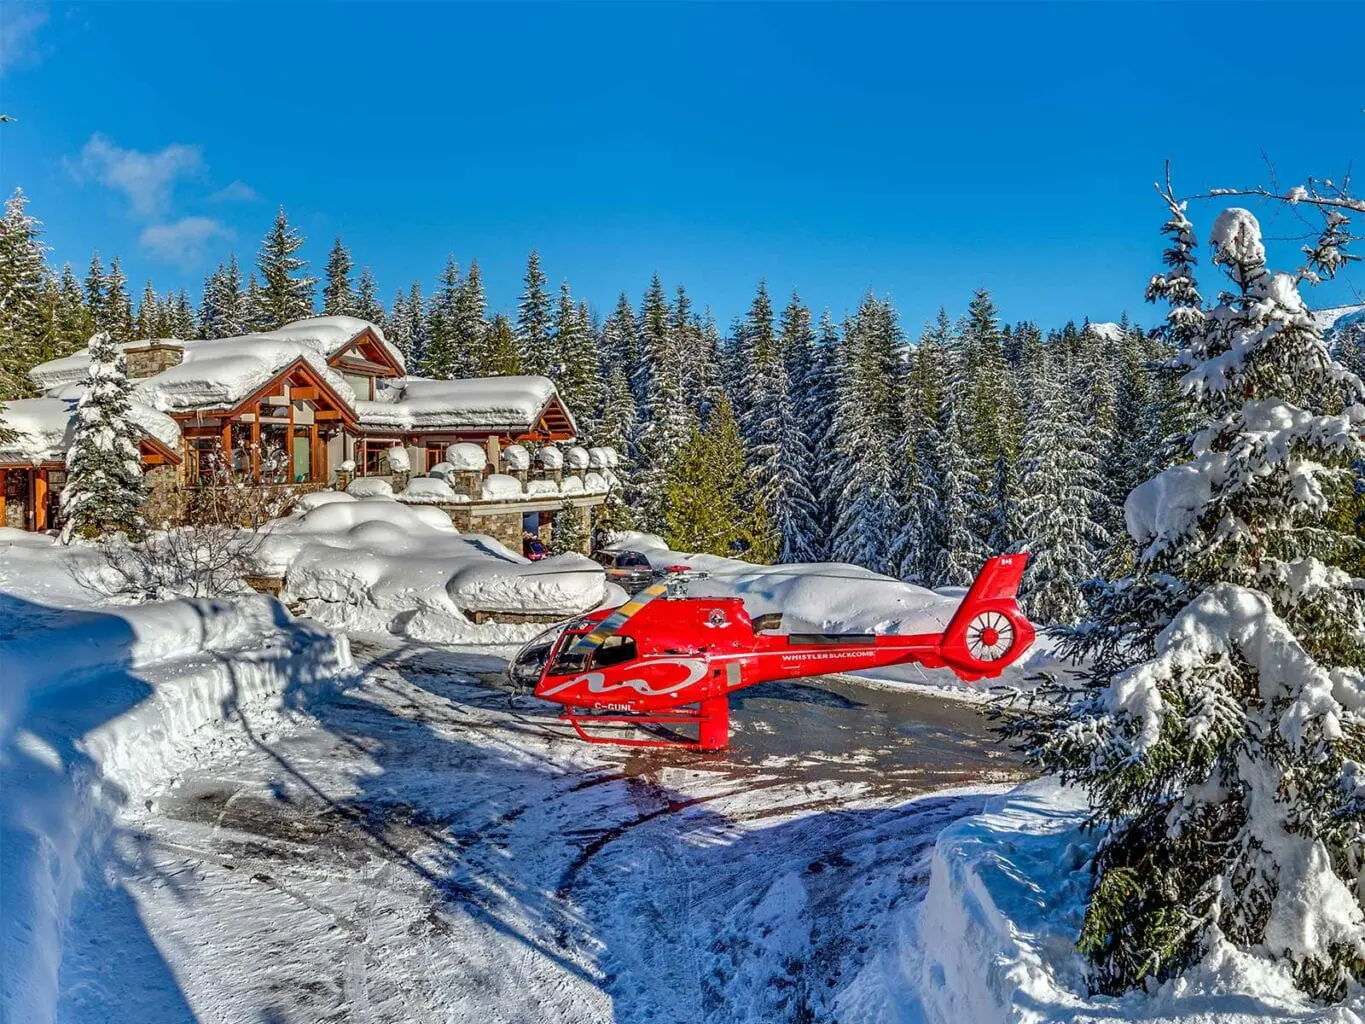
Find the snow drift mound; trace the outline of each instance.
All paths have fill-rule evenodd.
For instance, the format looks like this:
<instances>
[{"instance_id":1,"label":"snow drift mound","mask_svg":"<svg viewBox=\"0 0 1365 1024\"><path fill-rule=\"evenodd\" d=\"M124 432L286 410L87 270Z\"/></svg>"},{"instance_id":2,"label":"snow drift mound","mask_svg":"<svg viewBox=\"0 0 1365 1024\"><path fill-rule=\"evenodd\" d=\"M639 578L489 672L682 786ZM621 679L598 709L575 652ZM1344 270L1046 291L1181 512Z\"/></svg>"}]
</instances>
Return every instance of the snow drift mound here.
<instances>
[{"instance_id":1,"label":"snow drift mound","mask_svg":"<svg viewBox=\"0 0 1365 1024\"><path fill-rule=\"evenodd\" d=\"M0 961L4 964L0 1019L41 1021L53 1018L65 922L78 887L104 856L122 810L151 799L185 763L215 744L240 741L239 724L248 720L256 731L278 719L294 698L348 674L351 660L345 638L293 618L280 602L260 594L234 600L179 600L132 606L98 605L74 583L73 566L99 559L90 548L0 530L0 756L5 782L0 789Z\"/></svg>"},{"instance_id":2,"label":"snow drift mound","mask_svg":"<svg viewBox=\"0 0 1365 1024\"><path fill-rule=\"evenodd\" d=\"M1183 978L1118 998L1090 995L1085 962L1075 948L1090 885L1095 836L1080 831L1086 812L1083 794L1043 780L992 800L985 813L960 820L944 830L936 843L927 895L921 907L907 914L901 965L930 1020L983 1024L1123 1021L1178 1024L1268 1024L1273 1021L1311 1021L1323 1024L1358 1024L1365 1009L1365 993L1356 990L1344 1005L1329 1008L1312 1002L1295 988L1286 967L1219 943ZM871 1005L848 1007L851 1019L876 1019ZM873 987L856 985L850 991L873 993Z\"/></svg>"},{"instance_id":3,"label":"snow drift mound","mask_svg":"<svg viewBox=\"0 0 1365 1024\"><path fill-rule=\"evenodd\" d=\"M406 505L388 498L340 499L305 509L272 525L259 553L262 569L285 577L284 599L303 602L313 617L338 628L395 632L419 639L443 642L506 643L528 638L543 627L532 625L473 625L467 612L515 612L568 618L600 605L609 594L602 568L584 556L567 554L531 563L487 535L459 535L443 512L431 507Z\"/></svg>"}]
</instances>

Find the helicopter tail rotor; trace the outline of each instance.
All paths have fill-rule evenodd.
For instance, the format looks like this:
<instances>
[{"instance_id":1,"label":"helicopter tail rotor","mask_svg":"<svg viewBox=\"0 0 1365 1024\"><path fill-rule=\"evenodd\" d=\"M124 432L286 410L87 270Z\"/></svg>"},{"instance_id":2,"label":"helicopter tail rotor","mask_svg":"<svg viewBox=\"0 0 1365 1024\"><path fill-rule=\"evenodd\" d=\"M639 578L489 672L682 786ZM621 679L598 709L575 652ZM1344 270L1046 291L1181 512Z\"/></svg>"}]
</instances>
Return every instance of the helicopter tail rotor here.
<instances>
[{"instance_id":1,"label":"helicopter tail rotor","mask_svg":"<svg viewBox=\"0 0 1365 1024\"><path fill-rule=\"evenodd\" d=\"M995 556L987 561L959 606L943 635L939 648L942 658L964 679L973 679L998 676L1005 666L1032 644L1036 632L1015 602L1028 557L1028 553Z\"/></svg>"}]
</instances>

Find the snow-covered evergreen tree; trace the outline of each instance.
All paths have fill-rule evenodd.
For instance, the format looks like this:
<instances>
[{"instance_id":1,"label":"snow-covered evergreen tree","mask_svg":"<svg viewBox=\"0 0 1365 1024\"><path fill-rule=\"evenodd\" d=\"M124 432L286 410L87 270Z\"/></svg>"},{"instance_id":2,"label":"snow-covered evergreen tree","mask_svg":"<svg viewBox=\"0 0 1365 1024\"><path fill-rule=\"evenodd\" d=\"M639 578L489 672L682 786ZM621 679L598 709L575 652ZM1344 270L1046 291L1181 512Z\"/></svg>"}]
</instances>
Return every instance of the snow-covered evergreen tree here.
<instances>
[{"instance_id":1,"label":"snow-covered evergreen tree","mask_svg":"<svg viewBox=\"0 0 1365 1024\"><path fill-rule=\"evenodd\" d=\"M453 312L453 340L460 372L465 376L476 376L483 373L486 362L487 307L478 260L472 260L456 297Z\"/></svg>"},{"instance_id":2,"label":"snow-covered evergreen tree","mask_svg":"<svg viewBox=\"0 0 1365 1024\"><path fill-rule=\"evenodd\" d=\"M251 329L252 311L242 281L236 254L232 253L217 286L216 308L218 319L216 337L236 337L244 335Z\"/></svg>"},{"instance_id":3,"label":"snow-covered evergreen tree","mask_svg":"<svg viewBox=\"0 0 1365 1024\"><path fill-rule=\"evenodd\" d=\"M665 357L672 334L670 327L672 317L669 303L659 275L655 272L644 296L636 325L636 337L639 348L639 359L632 382L639 407L646 419L654 419L653 398L656 383L653 379Z\"/></svg>"},{"instance_id":4,"label":"snow-covered evergreen tree","mask_svg":"<svg viewBox=\"0 0 1365 1024\"><path fill-rule=\"evenodd\" d=\"M151 339L165 336L162 327L164 317L160 302L151 283L148 279L134 319L133 335L135 339Z\"/></svg>"},{"instance_id":5,"label":"snow-covered evergreen tree","mask_svg":"<svg viewBox=\"0 0 1365 1024\"><path fill-rule=\"evenodd\" d=\"M103 329L100 325L104 322L104 305L106 289L105 274L99 253L95 251L92 255L91 260L84 283L86 305L96 326L96 330Z\"/></svg>"},{"instance_id":6,"label":"snow-covered evergreen tree","mask_svg":"<svg viewBox=\"0 0 1365 1024\"><path fill-rule=\"evenodd\" d=\"M378 296L378 287L370 267L364 266L359 276L354 305L354 315L377 326L387 334L389 327L388 317Z\"/></svg>"},{"instance_id":7,"label":"snow-covered evergreen tree","mask_svg":"<svg viewBox=\"0 0 1365 1024\"><path fill-rule=\"evenodd\" d=\"M102 309L103 313L103 323L97 321L100 330L108 332L115 342L127 342L133 340L133 312L131 300L127 288L127 279L122 269L120 257L115 256L111 262L109 271L104 280L105 289Z\"/></svg>"},{"instance_id":8,"label":"snow-covered evergreen tree","mask_svg":"<svg viewBox=\"0 0 1365 1024\"><path fill-rule=\"evenodd\" d=\"M337 236L324 269L323 308L324 315L355 315L356 307L356 300L351 281L353 266L352 259L340 236Z\"/></svg>"},{"instance_id":9,"label":"snow-covered evergreen tree","mask_svg":"<svg viewBox=\"0 0 1365 1024\"><path fill-rule=\"evenodd\" d=\"M643 304L644 314L638 329L643 348L647 351L651 370L648 379L649 387L636 446L639 470L631 479L634 500L644 529L661 532L664 527L668 503L666 488L679 452L688 441L696 421L688 402L684 377L686 361L677 344L677 335L671 328L671 311L657 274Z\"/></svg>"},{"instance_id":10,"label":"snow-covered evergreen tree","mask_svg":"<svg viewBox=\"0 0 1365 1024\"><path fill-rule=\"evenodd\" d=\"M550 342L550 335L552 315L550 299L547 290L547 279L541 268L539 253L534 249L529 253L524 282L524 289L519 300L516 333L523 371L528 374L550 375L556 367Z\"/></svg>"},{"instance_id":11,"label":"snow-covered evergreen tree","mask_svg":"<svg viewBox=\"0 0 1365 1024\"><path fill-rule=\"evenodd\" d=\"M167 314L167 326L171 337L181 339L191 339L197 336L197 320L187 292L183 289L168 299Z\"/></svg>"},{"instance_id":12,"label":"snow-covered evergreen tree","mask_svg":"<svg viewBox=\"0 0 1365 1024\"><path fill-rule=\"evenodd\" d=\"M460 297L463 284L458 265L453 256L449 256L439 279L437 289L431 298L427 312L428 340L423 350L420 366L422 375L434 379L455 379L465 376L465 353L459 349L459 342L456 335Z\"/></svg>"},{"instance_id":13,"label":"snow-covered evergreen tree","mask_svg":"<svg viewBox=\"0 0 1365 1024\"><path fill-rule=\"evenodd\" d=\"M600 392L599 369L594 336L586 315L574 302L567 280L562 285L552 324L550 347L555 352L556 368L553 378L566 404L579 415L586 417L597 408Z\"/></svg>"},{"instance_id":14,"label":"snow-covered evergreen tree","mask_svg":"<svg viewBox=\"0 0 1365 1024\"><path fill-rule=\"evenodd\" d=\"M486 337L482 374L492 376L521 374L520 353L511 323L504 314L497 312L490 323Z\"/></svg>"},{"instance_id":15,"label":"snow-covered evergreen tree","mask_svg":"<svg viewBox=\"0 0 1365 1024\"><path fill-rule=\"evenodd\" d=\"M57 286L57 340L56 347L48 358L53 358L68 355L78 350L94 332L94 320L85 302L82 287L69 263L64 265Z\"/></svg>"},{"instance_id":16,"label":"snow-covered evergreen tree","mask_svg":"<svg viewBox=\"0 0 1365 1024\"><path fill-rule=\"evenodd\" d=\"M741 430L748 456L748 480L754 496L766 511L777 540L777 558L785 563L814 561L818 552L817 509L807 481L813 459L796 404L792 397L783 343L775 329L771 304L764 282L760 282L741 336L743 372L741 390L744 400Z\"/></svg>"},{"instance_id":17,"label":"snow-covered evergreen tree","mask_svg":"<svg viewBox=\"0 0 1365 1024\"><path fill-rule=\"evenodd\" d=\"M1082 410L1074 400L1054 361L1039 349L1025 369L1030 397L1021 443L1019 491L1019 534L1026 539L1031 553L1023 594L1024 607L1032 620L1040 624L1076 623L1085 609L1081 586L1097 575L1103 550L1110 540L1109 534L1093 517L1102 480Z\"/></svg>"},{"instance_id":18,"label":"snow-covered evergreen tree","mask_svg":"<svg viewBox=\"0 0 1365 1024\"><path fill-rule=\"evenodd\" d=\"M927 586L931 581L941 531L937 522L941 487L941 471L938 461L940 442L939 427L946 383L948 349L952 342L952 328L945 309L941 309L936 324L926 326L911 357L905 389L904 436L897 446L904 468L900 488L901 518L892 551L900 577Z\"/></svg>"},{"instance_id":19,"label":"snow-covered evergreen tree","mask_svg":"<svg viewBox=\"0 0 1365 1024\"><path fill-rule=\"evenodd\" d=\"M628 476L633 453L633 442L638 430L638 412L626 373L621 365L613 365L608 369L601 405L601 413L594 426L593 435L598 444L610 447L617 451L626 467Z\"/></svg>"},{"instance_id":20,"label":"snow-covered evergreen tree","mask_svg":"<svg viewBox=\"0 0 1365 1024\"><path fill-rule=\"evenodd\" d=\"M969 586L990 552L984 536L989 522L981 483L964 441L957 392L949 391L943 397L937 434L932 448L932 460L936 470L938 502L924 524L926 581L933 586Z\"/></svg>"},{"instance_id":21,"label":"snow-covered evergreen tree","mask_svg":"<svg viewBox=\"0 0 1365 1024\"><path fill-rule=\"evenodd\" d=\"M257 260L260 281L251 310L256 330L272 330L296 320L312 317L314 310L314 294L316 279L306 276L308 262L297 255L305 240L297 229L289 225L285 212L281 205L270 230L263 240Z\"/></svg>"},{"instance_id":22,"label":"snow-covered evergreen tree","mask_svg":"<svg viewBox=\"0 0 1365 1024\"><path fill-rule=\"evenodd\" d=\"M640 361L640 353L635 322L635 313L626 294L622 292L614 309L603 324L602 339L602 359L607 368L614 366L620 367L628 381L633 380Z\"/></svg>"},{"instance_id":23,"label":"snow-covered evergreen tree","mask_svg":"<svg viewBox=\"0 0 1365 1024\"><path fill-rule=\"evenodd\" d=\"M0 397L17 397L28 392L27 369L42 360L40 337L44 332L40 293L46 270L45 247L39 240L41 224L27 212L27 196L17 187L6 203L4 216L0 221L0 372L2 376Z\"/></svg>"},{"instance_id":24,"label":"snow-covered evergreen tree","mask_svg":"<svg viewBox=\"0 0 1365 1024\"><path fill-rule=\"evenodd\" d=\"M1201 412L1204 425L1188 434L1185 458L1139 486L1127 499L1125 519L1140 553L1133 575L1096 592L1092 617L1064 639L1064 650L1094 666L1080 693L1052 688L1064 711L1025 717L1009 726L1043 767L1085 787L1103 832L1080 946L1094 963L1098 987L1111 992L1178 972L1225 941L1290 964L1299 983L1314 996L1340 999L1350 978L1365 982L1365 913L1359 881L1365 858L1365 784L1360 767L1365 740L1365 588L1345 569L1363 541L1332 518L1355 484L1352 460L1365 459L1365 384L1333 360L1291 275L1268 273L1259 224L1250 211L1233 208L1218 215L1211 234L1214 264L1224 267L1233 285L1212 310L1182 319L1182 387ZM1193 235L1180 209L1179 233Z\"/></svg>"},{"instance_id":25,"label":"snow-covered evergreen tree","mask_svg":"<svg viewBox=\"0 0 1365 1024\"><path fill-rule=\"evenodd\" d=\"M60 499L64 541L74 535L93 537L121 532L137 537L145 527L141 509L144 487L138 443L139 434L130 416L130 388L123 351L107 332L99 332L89 340L90 365L77 406L75 432L67 456L67 480Z\"/></svg>"},{"instance_id":26,"label":"snow-covered evergreen tree","mask_svg":"<svg viewBox=\"0 0 1365 1024\"><path fill-rule=\"evenodd\" d=\"M837 373L833 455L841 468L837 478L837 518L833 524L830 553L834 560L854 563L879 572L894 573L893 546L898 524L897 469L893 462L895 445L902 432L899 385L899 331L892 307L868 294L846 324Z\"/></svg>"}]
</instances>

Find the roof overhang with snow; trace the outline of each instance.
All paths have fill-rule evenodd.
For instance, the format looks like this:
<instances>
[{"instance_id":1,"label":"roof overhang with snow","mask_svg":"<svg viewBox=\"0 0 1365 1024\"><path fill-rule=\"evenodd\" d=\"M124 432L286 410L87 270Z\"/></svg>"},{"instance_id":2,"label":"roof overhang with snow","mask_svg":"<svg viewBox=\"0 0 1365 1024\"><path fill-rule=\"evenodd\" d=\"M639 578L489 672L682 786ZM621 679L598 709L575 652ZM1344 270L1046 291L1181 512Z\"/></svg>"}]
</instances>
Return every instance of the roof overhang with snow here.
<instances>
[{"instance_id":1,"label":"roof overhang with snow","mask_svg":"<svg viewBox=\"0 0 1365 1024\"><path fill-rule=\"evenodd\" d=\"M410 378L382 391L376 401L356 401L359 426L362 431L475 436L499 435L514 439L570 440L577 434L574 419L548 378L540 376L506 376L445 381Z\"/></svg>"},{"instance_id":2,"label":"roof overhang with snow","mask_svg":"<svg viewBox=\"0 0 1365 1024\"><path fill-rule=\"evenodd\" d=\"M0 468L27 468L37 466L62 465L74 437L79 388L69 397L47 397L8 401L0 415L0 423L19 431L18 439L0 448ZM128 415L140 432L139 443L144 458L151 456L177 464L182 461L180 428L174 419L141 403L133 402Z\"/></svg>"}]
</instances>

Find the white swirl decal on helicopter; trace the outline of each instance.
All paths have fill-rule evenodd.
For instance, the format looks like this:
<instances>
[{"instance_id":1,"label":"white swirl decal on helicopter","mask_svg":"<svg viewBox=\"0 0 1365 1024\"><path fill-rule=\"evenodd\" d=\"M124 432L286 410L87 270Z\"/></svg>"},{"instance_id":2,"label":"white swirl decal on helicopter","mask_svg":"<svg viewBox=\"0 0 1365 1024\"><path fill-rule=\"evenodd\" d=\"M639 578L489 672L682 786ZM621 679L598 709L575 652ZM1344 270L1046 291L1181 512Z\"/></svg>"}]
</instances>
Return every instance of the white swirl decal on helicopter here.
<instances>
[{"instance_id":1,"label":"white swirl decal on helicopter","mask_svg":"<svg viewBox=\"0 0 1365 1024\"><path fill-rule=\"evenodd\" d=\"M540 694L541 698L548 698L567 689L585 684L590 694L599 695L629 688L641 696L653 696L666 695L687 687L704 677L708 666L704 660L685 658L662 658L649 660L646 665L681 665L689 671L681 681L656 688L642 679L626 679L616 682L608 683L603 672L590 672L566 681Z\"/></svg>"}]
</instances>

